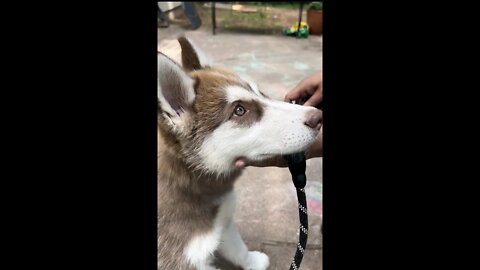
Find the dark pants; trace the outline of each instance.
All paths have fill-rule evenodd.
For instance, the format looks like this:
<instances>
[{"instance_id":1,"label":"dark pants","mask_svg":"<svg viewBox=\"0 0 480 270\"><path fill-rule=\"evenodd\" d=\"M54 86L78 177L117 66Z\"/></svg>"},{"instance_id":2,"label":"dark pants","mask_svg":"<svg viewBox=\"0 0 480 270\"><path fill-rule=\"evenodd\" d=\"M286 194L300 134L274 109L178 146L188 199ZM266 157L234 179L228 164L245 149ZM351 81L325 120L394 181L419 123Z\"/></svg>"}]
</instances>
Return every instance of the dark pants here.
<instances>
[{"instance_id":1,"label":"dark pants","mask_svg":"<svg viewBox=\"0 0 480 270\"><path fill-rule=\"evenodd\" d=\"M195 29L201 26L201 19L197 12L195 7L194 2L182 2L182 6L184 13L190 22L194 29ZM162 23L169 25L168 24L168 19L165 13L158 6L158 15Z\"/></svg>"},{"instance_id":2,"label":"dark pants","mask_svg":"<svg viewBox=\"0 0 480 270\"><path fill-rule=\"evenodd\" d=\"M194 2L182 2L182 6L185 14L188 19L194 28L197 28L201 26L201 20L197 12L195 7Z\"/></svg>"},{"instance_id":3,"label":"dark pants","mask_svg":"<svg viewBox=\"0 0 480 270\"><path fill-rule=\"evenodd\" d=\"M163 28L169 27L169 23L168 18L164 12L158 6L158 18L160 19L158 23L158 27L159 26Z\"/></svg>"}]
</instances>

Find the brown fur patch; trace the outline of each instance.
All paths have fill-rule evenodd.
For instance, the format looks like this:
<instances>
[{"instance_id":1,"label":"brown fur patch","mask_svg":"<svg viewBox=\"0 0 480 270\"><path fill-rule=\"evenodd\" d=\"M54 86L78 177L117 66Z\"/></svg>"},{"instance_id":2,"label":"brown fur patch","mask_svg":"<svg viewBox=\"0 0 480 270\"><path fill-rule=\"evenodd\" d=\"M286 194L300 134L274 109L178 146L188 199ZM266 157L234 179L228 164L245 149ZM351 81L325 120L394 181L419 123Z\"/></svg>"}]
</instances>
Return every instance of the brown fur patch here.
<instances>
[{"instance_id":1,"label":"brown fur patch","mask_svg":"<svg viewBox=\"0 0 480 270\"><path fill-rule=\"evenodd\" d=\"M182 64L184 68L188 71L198 70L202 68L201 64L200 63L199 57L191 44L186 38L186 37L181 36L183 37L178 38L178 43L179 41L182 51Z\"/></svg>"},{"instance_id":2,"label":"brown fur patch","mask_svg":"<svg viewBox=\"0 0 480 270\"><path fill-rule=\"evenodd\" d=\"M232 115L231 120L232 120L237 123L244 126L251 126L255 123L260 121L263 115L263 106L258 102L254 100L249 100L251 101L238 101L231 104L229 104L230 109L233 111L236 106L239 105L243 107L246 111L244 115L240 116L238 116L234 114Z\"/></svg>"},{"instance_id":3,"label":"brown fur patch","mask_svg":"<svg viewBox=\"0 0 480 270\"><path fill-rule=\"evenodd\" d=\"M195 118L195 123L197 127L196 132L207 135L211 133L214 129L227 120L232 116L235 105L231 104L228 104L226 96L225 89L228 86L236 85L245 88L245 82L233 73L227 70L210 68L205 70L196 71L191 74L197 81L196 87L197 97L194 103L194 111L198 113Z\"/></svg>"}]
</instances>

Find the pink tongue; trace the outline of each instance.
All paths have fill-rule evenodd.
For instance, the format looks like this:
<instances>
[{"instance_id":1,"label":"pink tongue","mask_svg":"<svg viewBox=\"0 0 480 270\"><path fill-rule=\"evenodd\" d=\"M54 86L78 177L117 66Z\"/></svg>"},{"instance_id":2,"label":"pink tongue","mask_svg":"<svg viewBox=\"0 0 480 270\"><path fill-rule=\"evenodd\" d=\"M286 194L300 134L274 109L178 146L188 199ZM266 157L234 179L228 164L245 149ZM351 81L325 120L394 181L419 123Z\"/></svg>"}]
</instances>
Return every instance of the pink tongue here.
<instances>
[{"instance_id":1,"label":"pink tongue","mask_svg":"<svg viewBox=\"0 0 480 270\"><path fill-rule=\"evenodd\" d=\"M246 160L242 158L241 158L235 161L235 167L236 167L240 168L245 167L246 163Z\"/></svg>"}]
</instances>

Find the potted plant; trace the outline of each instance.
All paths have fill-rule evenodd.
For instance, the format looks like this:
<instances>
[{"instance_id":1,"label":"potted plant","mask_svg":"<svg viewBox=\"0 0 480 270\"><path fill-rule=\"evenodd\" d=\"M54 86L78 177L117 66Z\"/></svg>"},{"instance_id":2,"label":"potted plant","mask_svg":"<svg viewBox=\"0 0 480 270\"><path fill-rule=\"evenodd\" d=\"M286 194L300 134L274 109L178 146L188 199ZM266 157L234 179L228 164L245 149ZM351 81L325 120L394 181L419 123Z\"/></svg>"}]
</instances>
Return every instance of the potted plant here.
<instances>
[{"instance_id":1,"label":"potted plant","mask_svg":"<svg viewBox=\"0 0 480 270\"><path fill-rule=\"evenodd\" d=\"M309 25L310 33L310 34L315 35L322 35L323 31L323 1L320 1L316 2L311 2L308 7L307 12L307 24Z\"/></svg>"}]
</instances>

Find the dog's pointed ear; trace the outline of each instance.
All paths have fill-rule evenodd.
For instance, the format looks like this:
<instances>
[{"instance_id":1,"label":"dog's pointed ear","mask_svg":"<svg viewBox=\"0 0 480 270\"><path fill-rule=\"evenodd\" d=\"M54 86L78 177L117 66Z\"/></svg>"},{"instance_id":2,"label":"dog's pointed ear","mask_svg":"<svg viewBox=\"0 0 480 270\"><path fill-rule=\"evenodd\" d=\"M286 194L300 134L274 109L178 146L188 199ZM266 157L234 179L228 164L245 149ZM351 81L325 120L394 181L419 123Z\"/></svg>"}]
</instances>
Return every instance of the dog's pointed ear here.
<instances>
[{"instance_id":1,"label":"dog's pointed ear","mask_svg":"<svg viewBox=\"0 0 480 270\"><path fill-rule=\"evenodd\" d=\"M188 76L182 68L171 59L162 53L158 53L158 85L157 92L160 109L163 113L166 113L169 118L173 119L179 116L183 113L190 110L195 98L194 84L195 82L192 78Z\"/></svg>"},{"instance_id":2,"label":"dog's pointed ear","mask_svg":"<svg viewBox=\"0 0 480 270\"><path fill-rule=\"evenodd\" d=\"M183 36L182 36L177 39L180 44L182 52L181 51L182 64L185 70L189 71L198 70L210 66L210 61L206 54L201 50L190 40Z\"/></svg>"}]
</instances>

